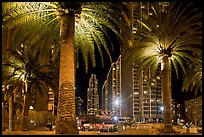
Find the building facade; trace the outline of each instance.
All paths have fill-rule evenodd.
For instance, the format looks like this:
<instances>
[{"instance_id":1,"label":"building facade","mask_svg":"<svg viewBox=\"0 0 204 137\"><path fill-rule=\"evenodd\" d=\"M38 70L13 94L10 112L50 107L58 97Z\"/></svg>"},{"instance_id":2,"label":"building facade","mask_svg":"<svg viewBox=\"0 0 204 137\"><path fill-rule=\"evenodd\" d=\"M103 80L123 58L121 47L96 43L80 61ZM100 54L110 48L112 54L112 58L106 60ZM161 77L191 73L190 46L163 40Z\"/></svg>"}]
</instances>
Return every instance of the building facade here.
<instances>
[{"instance_id":1,"label":"building facade","mask_svg":"<svg viewBox=\"0 0 204 137\"><path fill-rule=\"evenodd\" d=\"M173 99L172 100L172 110L173 122L172 120L173 124L184 124L185 120L185 105L184 101L182 102L178 102L177 100Z\"/></svg>"},{"instance_id":2,"label":"building facade","mask_svg":"<svg viewBox=\"0 0 204 137\"><path fill-rule=\"evenodd\" d=\"M185 114L186 114L185 118L186 122L191 122L195 125L198 126L202 126L202 96L199 96L195 98L190 100L186 100L185 103Z\"/></svg>"},{"instance_id":3,"label":"building facade","mask_svg":"<svg viewBox=\"0 0 204 137\"><path fill-rule=\"evenodd\" d=\"M106 114L111 113L113 115L117 116L121 116L121 68L120 70L121 62L121 57L120 55L117 61L112 63L108 73L107 75L107 79L106 79L102 88L102 111L106 112Z\"/></svg>"},{"instance_id":4,"label":"building facade","mask_svg":"<svg viewBox=\"0 0 204 137\"><path fill-rule=\"evenodd\" d=\"M155 77L151 82L149 80L150 74L146 74L143 72L142 72L139 77L137 71L137 67L135 64L132 70L132 90L133 104L132 108L133 112L133 118L138 122L159 122L162 118L162 100L161 85L160 68L159 68Z\"/></svg>"},{"instance_id":5,"label":"building facade","mask_svg":"<svg viewBox=\"0 0 204 137\"><path fill-rule=\"evenodd\" d=\"M108 84L106 79L102 87L102 111L107 113L108 111Z\"/></svg>"},{"instance_id":6,"label":"building facade","mask_svg":"<svg viewBox=\"0 0 204 137\"><path fill-rule=\"evenodd\" d=\"M76 116L78 117L83 115L83 101L81 97L77 97L75 98L76 100Z\"/></svg>"},{"instance_id":7,"label":"building facade","mask_svg":"<svg viewBox=\"0 0 204 137\"><path fill-rule=\"evenodd\" d=\"M149 74L144 74L142 71L138 76L137 73L137 68L135 63L134 65L134 58L131 58L131 54L134 53L131 48L127 45L123 44L121 47L121 115L125 117L131 117L135 119L136 121L145 122L153 122L160 121L161 118L162 120L162 104L161 81L160 70L158 67L158 72L151 82L147 81L149 80ZM132 17L131 22L132 20L133 46L137 46L137 44L139 37L138 33L141 26L137 21L138 20L142 21L143 20L143 16L142 15L146 14L146 17L154 15L153 14L153 12L151 8L150 8L152 4L157 4L157 5L162 7L163 10L165 10L165 7L168 6L168 2L127 2L125 3L130 10Z\"/></svg>"},{"instance_id":8,"label":"building facade","mask_svg":"<svg viewBox=\"0 0 204 137\"><path fill-rule=\"evenodd\" d=\"M89 80L89 86L87 90L87 114L90 115L97 115L99 112L99 102L98 87L98 79L97 79L95 74L91 74L91 78Z\"/></svg>"}]
</instances>

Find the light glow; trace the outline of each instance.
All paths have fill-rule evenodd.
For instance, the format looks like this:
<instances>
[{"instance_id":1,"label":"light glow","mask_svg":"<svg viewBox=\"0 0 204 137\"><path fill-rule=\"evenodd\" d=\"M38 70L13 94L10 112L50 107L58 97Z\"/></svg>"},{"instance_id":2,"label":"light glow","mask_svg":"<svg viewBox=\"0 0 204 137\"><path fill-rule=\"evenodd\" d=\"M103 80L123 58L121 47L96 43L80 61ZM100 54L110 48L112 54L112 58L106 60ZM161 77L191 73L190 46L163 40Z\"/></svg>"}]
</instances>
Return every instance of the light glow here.
<instances>
[{"instance_id":1,"label":"light glow","mask_svg":"<svg viewBox=\"0 0 204 137\"><path fill-rule=\"evenodd\" d=\"M112 118L114 119L115 121L119 118L115 116L115 117Z\"/></svg>"},{"instance_id":2,"label":"light glow","mask_svg":"<svg viewBox=\"0 0 204 137\"><path fill-rule=\"evenodd\" d=\"M115 103L115 105L119 105L119 100L116 100Z\"/></svg>"},{"instance_id":3,"label":"light glow","mask_svg":"<svg viewBox=\"0 0 204 137\"><path fill-rule=\"evenodd\" d=\"M30 106L29 109L32 110L33 110L33 106Z\"/></svg>"}]
</instances>

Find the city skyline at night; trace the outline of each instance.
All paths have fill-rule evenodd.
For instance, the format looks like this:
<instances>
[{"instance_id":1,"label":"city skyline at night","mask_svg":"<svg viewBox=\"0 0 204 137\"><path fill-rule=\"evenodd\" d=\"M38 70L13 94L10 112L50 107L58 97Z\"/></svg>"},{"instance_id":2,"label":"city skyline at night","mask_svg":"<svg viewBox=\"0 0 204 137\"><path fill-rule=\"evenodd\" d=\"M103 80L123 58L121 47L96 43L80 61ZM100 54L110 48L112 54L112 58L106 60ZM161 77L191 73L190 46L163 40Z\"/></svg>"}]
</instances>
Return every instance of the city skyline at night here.
<instances>
[{"instance_id":1,"label":"city skyline at night","mask_svg":"<svg viewBox=\"0 0 204 137\"><path fill-rule=\"evenodd\" d=\"M98 63L94 69L90 64L89 68L88 73L85 72L83 62L81 62L81 66L76 71L76 95L82 96L81 97L85 100L87 100L85 96L87 92L86 91L87 87L88 89L88 80L90 76L92 73L96 74L98 78L99 94L99 100L102 100L102 86L106 79L106 75L107 75L109 70L111 66L111 64L106 53L104 55L105 67L104 65L103 69L100 63L100 59L97 49L96 52L96 56ZM182 86L181 88L182 82L182 75L179 76L179 78L176 78L176 75L174 70L173 69L172 74L173 74L172 81L175 84L172 84L172 97L177 100L180 101L182 101L190 99L194 97L194 96L193 92L182 92ZM113 39L114 45L114 49L112 53L113 62L118 60L117 59L121 53L121 46L113 34L111 39ZM195 3L200 9L199 1L196 1ZM101 101L99 101L99 108L102 108L101 103ZM83 78L85 80L81 81L79 81ZM181 69L178 71L181 72ZM86 108L86 105L83 106ZM197 94L200 95L201 93Z\"/></svg>"},{"instance_id":2,"label":"city skyline at night","mask_svg":"<svg viewBox=\"0 0 204 137\"><path fill-rule=\"evenodd\" d=\"M99 135L103 134L118 135L126 134L139 135L179 135L202 134L202 27L202 9L200 0L193 1L157 2L144 1L128 2L27 2L2 2L2 118L2 134L41 134L39 133L56 135L60 134L73 135L95 134Z\"/></svg>"}]
</instances>

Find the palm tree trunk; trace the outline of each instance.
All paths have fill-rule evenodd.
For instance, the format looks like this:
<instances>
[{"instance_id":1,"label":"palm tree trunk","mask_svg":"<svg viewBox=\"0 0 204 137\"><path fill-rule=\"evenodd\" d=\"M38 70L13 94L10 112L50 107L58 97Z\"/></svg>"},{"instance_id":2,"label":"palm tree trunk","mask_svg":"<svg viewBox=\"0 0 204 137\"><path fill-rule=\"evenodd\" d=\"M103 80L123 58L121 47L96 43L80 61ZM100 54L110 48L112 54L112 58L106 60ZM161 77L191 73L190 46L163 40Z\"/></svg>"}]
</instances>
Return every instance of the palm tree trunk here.
<instances>
[{"instance_id":1,"label":"palm tree trunk","mask_svg":"<svg viewBox=\"0 0 204 137\"><path fill-rule=\"evenodd\" d=\"M23 108L22 115L22 120L21 124L22 124L21 130L28 130L28 118L29 114L30 100L30 95L28 91L27 90L31 88L26 88L28 89L25 89L24 98ZM28 84L28 87L30 86L29 82L25 83Z\"/></svg>"},{"instance_id":2,"label":"palm tree trunk","mask_svg":"<svg viewBox=\"0 0 204 137\"><path fill-rule=\"evenodd\" d=\"M172 125L172 112L171 93L170 87L171 83L170 78L170 74L169 61L168 56L164 56L162 59L162 87L163 103L164 110L163 111L164 125L164 129L170 131L172 131L173 130Z\"/></svg>"},{"instance_id":3,"label":"palm tree trunk","mask_svg":"<svg viewBox=\"0 0 204 137\"><path fill-rule=\"evenodd\" d=\"M6 117L6 104L5 97L5 93L4 92L6 91L2 92L3 99L2 110L2 131L6 130L5 129L5 127L6 119L5 121Z\"/></svg>"},{"instance_id":4,"label":"palm tree trunk","mask_svg":"<svg viewBox=\"0 0 204 137\"><path fill-rule=\"evenodd\" d=\"M75 76L74 55L74 46L75 18L74 14L71 12L68 13L63 15L62 14L60 19L61 23L60 30L60 59L60 67L59 86L58 107L57 113L56 130L56 134L79 134L77 127L76 119L75 104Z\"/></svg>"},{"instance_id":5,"label":"palm tree trunk","mask_svg":"<svg viewBox=\"0 0 204 137\"><path fill-rule=\"evenodd\" d=\"M6 112L5 103L4 101L2 108L2 131L5 131L5 114L6 116L5 112L6 114L5 110Z\"/></svg>"},{"instance_id":6,"label":"palm tree trunk","mask_svg":"<svg viewBox=\"0 0 204 137\"><path fill-rule=\"evenodd\" d=\"M28 116L29 106L27 100L28 100L25 94L24 97L24 102L23 106L22 119L22 129L23 131L28 130Z\"/></svg>"},{"instance_id":7,"label":"palm tree trunk","mask_svg":"<svg viewBox=\"0 0 204 137\"><path fill-rule=\"evenodd\" d=\"M13 131L13 94L11 94L9 98L9 131Z\"/></svg>"}]
</instances>

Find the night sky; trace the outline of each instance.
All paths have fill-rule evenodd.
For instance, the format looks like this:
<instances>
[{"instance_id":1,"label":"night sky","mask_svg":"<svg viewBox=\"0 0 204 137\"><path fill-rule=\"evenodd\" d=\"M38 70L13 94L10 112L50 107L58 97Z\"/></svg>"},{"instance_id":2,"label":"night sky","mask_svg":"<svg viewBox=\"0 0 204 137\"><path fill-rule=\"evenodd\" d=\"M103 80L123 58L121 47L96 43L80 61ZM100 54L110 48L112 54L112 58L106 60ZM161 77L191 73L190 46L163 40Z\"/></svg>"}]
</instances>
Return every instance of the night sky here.
<instances>
[{"instance_id":1,"label":"night sky","mask_svg":"<svg viewBox=\"0 0 204 137\"><path fill-rule=\"evenodd\" d=\"M105 67L102 67L101 58L97 49L95 52L96 52L96 66L94 69L91 64L89 64L88 72L86 73L83 60L82 59L81 55L79 55L79 60L80 64L78 69L76 71L76 96L80 96L83 100L85 102L83 107L86 112L87 92L87 90L89 82L89 77L90 79L91 74L96 74L96 78L98 79L98 83L99 99L99 108L101 108L101 104L102 94L101 90L109 70L111 65L110 60L106 51L103 48L104 66ZM114 47L113 51L110 50L110 51L112 58L112 62L118 61L117 60L120 54L120 46L117 40L116 41L115 35L113 32L109 32L112 40L113 45L114 43ZM109 49L111 49L111 45L110 47ZM92 62L88 62L90 63Z\"/></svg>"},{"instance_id":2,"label":"night sky","mask_svg":"<svg viewBox=\"0 0 204 137\"><path fill-rule=\"evenodd\" d=\"M90 76L95 73L98 80L99 99L100 101L99 108L101 108L101 100L102 96L101 91L108 72L110 68L111 64L109 60L109 58L105 50L103 53L104 59L104 68L102 68L101 64L101 60L98 52L96 49L96 66L94 69L90 64L89 66L88 73L86 73L83 61L82 60L81 56L79 56L80 67L76 70L76 96L80 96L83 100L84 102L83 107L85 112L87 107L86 105L87 99L87 90ZM183 92L181 91L182 83L182 79L183 81L182 75L179 75L179 77L177 80L175 73L175 71L173 71L172 74L172 95L173 99L175 99L180 102L193 98L195 96L193 92L187 92L189 93ZM114 34L112 34L112 39L114 43L114 49L111 55L112 55L112 59L114 63L117 60L120 53L120 46L114 36ZM202 4L200 0L195 0L195 3L199 10L202 10L201 6ZM181 70L178 71L181 73ZM198 94L199 95L203 93Z\"/></svg>"}]
</instances>

